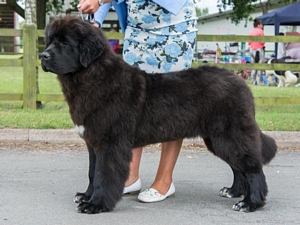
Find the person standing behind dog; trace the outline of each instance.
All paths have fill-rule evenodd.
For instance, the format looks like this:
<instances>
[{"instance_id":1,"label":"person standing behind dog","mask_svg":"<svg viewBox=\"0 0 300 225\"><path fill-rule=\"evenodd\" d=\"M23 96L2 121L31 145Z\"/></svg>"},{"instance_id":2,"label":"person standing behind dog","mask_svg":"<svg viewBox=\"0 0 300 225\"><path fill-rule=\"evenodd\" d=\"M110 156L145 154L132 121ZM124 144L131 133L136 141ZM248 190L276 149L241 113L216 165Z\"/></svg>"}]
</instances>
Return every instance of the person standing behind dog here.
<instances>
[{"instance_id":1,"label":"person standing behind dog","mask_svg":"<svg viewBox=\"0 0 300 225\"><path fill-rule=\"evenodd\" d=\"M119 0L120 6L126 3L127 7L127 14L123 12L123 16L118 13L119 9L114 4L119 20L127 21L124 40L123 57L126 62L132 66L136 66L149 73L162 73L187 69L191 67L196 41L197 30L196 25L197 20L194 0ZM175 189L172 178L175 165L182 145L183 139L162 143L162 147L160 161L154 182L149 188L139 194L138 199L143 202L156 202L164 200L169 196L175 193ZM140 191L141 187L141 182L139 176L139 169L142 152L142 148L137 148L132 151L133 155L130 167L130 174L124 189L124 194L133 192ZM112 2L110 0L81 0L78 7L84 13L94 13L102 3ZM97 13L101 13L101 9L105 4L97 11L95 17L97 19L106 17ZM101 25L103 21L98 21ZM126 19L124 20L124 15L126 15ZM124 27L123 23L120 27Z\"/></svg>"},{"instance_id":2,"label":"person standing behind dog","mask_svg":"<svg viewBox=\"0 0 300 225\"><path fill-rule=\"evenodd\" d=\"M264 57L264 53L265 43L263 42L249 42L250 49L250 53L252 58L252 63L263 63ZM254 19L254 28L250 33L249 35L252 36L264 36L263 25L261 21L260 20ZM262 77L261 72L260 70L253 70L251 71L251 75L252 83L255 85L263 85L263 81Z\"/></svg>"},{"instance_id":3,"label":"person standing behind dog","mask_svg":"<svg viewBox=\"0 0 300 225\"><path fill-rule=\"evenodd\" d=\"M287 43L279 42L281 43L278 43L277 55L277 59L281 59L284 60L288 58L286 52ZM286 35L282 32L281 32L277 35L281 36L285 36Z\"/></svg>"}]
</instances>

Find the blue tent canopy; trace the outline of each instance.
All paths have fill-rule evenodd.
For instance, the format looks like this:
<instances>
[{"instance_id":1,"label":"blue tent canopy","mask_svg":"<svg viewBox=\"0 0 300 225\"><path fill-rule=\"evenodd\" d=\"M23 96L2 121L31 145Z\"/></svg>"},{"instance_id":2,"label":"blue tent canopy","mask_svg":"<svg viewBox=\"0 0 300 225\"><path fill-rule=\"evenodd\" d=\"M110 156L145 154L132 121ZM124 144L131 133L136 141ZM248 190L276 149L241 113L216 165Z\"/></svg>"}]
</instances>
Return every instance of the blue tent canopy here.
<instances>
[{"instance_id":1,"label":"blue tent canopy","mask_svg":"<svg viewBox=\"0 0 300 225\"><path fill-rule=\"evenodd\" d=\"M300 25L300 2L296 2L298 3L291 4L286 6L270 12L261 16L257 17L258 20L262 21L263 25L274 25L275 35L279 35L279 31L280 25ZM279 44L275 43L275 55L277 58L277 51L278 45Z\"/></svg>"},{"instance_id":2,"label":"blue tent canopy","mask_svg":"<svg viewBox=\"0 0 300 225\"><path fill-rule=\"evenodd\" d=\"M275 35L279 34L279 29L280 25L300 25L300 2L296 2L298 3L291 4L268 13L258 17L256 18L262 21L263 25L274 25L275 27Z\"/></svg>"}]
</instances>

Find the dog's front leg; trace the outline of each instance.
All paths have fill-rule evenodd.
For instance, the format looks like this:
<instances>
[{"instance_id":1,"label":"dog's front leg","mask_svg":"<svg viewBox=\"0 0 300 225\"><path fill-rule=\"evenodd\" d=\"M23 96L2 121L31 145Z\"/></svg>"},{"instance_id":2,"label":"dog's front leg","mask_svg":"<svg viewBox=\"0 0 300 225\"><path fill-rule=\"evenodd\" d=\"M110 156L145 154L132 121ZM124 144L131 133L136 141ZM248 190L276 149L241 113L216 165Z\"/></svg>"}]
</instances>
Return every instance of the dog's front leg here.
<instances>
[{"instance_id":1,"label":"dog's front leg","mask_svg":"<svg viewBox=\"0 0 300 225\"><path fill-rule=\"evenodd\" d=\"M96 160L95 165L95 169L93 181L93 193L89 201L82 201L78 206L78 212L91 214L108 211L111 211L115 206L122 196L125 182L127 180L129 173L129 166L131 159L131 147L124 148L124 146L114 146L107 144L105 145L101 145L101 150L95 149Z\"/></svg>"},{"instance_id":2,"label":"dog's front leg","mask_svg":"<svg viewBox=\"0 0 300 225\"><path fill-rule=\"evenodd\" d=\"M76 203L80 203L84 201L88 201L91 197L93 193L94 188L93 187L93 183L95 170L96 156L93 148L87 144L87 146L89 154L89 170L88 174L89 178L89 184L87 190L83 193L81 193L77 192L75 196L74 202Z\"/></svg>"},{"instance_id":3,"label":"dog's front leg","mask_svg":"<svg viewBox=\"0 0 300 225\"><path fill-rule=\"evenodd\" d=\"M103 205L104 197L103 185L101 184L101 180L103 180L103 174L101 171L101 167L100 163L101 163L99 151L97 152L99 153L95 153L95 165L92 180L90 178L90 183L88 189L89 191L89 188L93 190L91 197L85 201L81 201L77 208L79 213L85 213L92 214L101 212L105 210L105 206ZM91 166L90 169L92 169Z\"/></svg>"}]
</instances>

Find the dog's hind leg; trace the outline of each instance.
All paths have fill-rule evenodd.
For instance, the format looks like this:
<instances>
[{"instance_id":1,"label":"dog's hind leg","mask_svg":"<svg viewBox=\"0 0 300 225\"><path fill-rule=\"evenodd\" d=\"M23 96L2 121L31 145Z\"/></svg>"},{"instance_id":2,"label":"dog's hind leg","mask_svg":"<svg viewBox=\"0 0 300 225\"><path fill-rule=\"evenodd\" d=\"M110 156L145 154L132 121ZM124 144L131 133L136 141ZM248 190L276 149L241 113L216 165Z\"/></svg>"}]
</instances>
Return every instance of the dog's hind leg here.
<instances>
[{"instance_id":1,"label":"dog's hind leg","mask_svg":"<svg viewBox=\"0 0 300 225\"><path fill-rule=\"evenodd\" d=\"M243 200L234 205L233 209L237 211L254 211L258 208L263 206L265 204L266 196L268 192L265 176L262 169L262 165L258 165L255 167L253 167L253 161L250 157L246 162L245 169L247 172L245 173L246 187L245 185L246 194ZM261 153L262 159L261 157L262 164L269 163L274 157L277 151L277 146L274 139L260 132L261 146ZM258 167L260 171L255 172ZM257 168L253 171L252 170L253 168Z\"/></svg>"},{"instance_id":2,"label":"dog's hind leg","mask_svg":"<svg viewBox=\"0 0 300 225\"><path fill-rule=\"evenodd\" d=\"M79 203L84 201L88 201L91 197L93 193L93 182L94 178L95 166L96 156L93 148L87 144L87 146L89 154L89 170L88 174L89 178L89 184L87 190L83 193L79 193L78 191L75 195L74 201L75 203Z\"/></svg>"},{"instance_id":3,"label":"dog's hind leg","mask_svg":"<svg viewBox=\"0 0 300 225\"><path fill-rule=\"evenodd\" d=\"M233 174L234 177L232 186L229 188L225 187L221 189L219 194L220 194L221 197L233 198L240 197L245 194L245 175L239 171L231 167ZM203 138L205 144L209 151L216 155L215 151L214 149L210 138Z\"/></svg>"},{"instance_id":4,"label":"dog's hind leg","mask_svg":"<svg viewBox=\"0 0 300 225\"><path fill-rule=\"evenodd\" d=\"M237 203L233 206L233 210L237 211L252 212L261 207L265 205L266 196L268 191L264 173L263 174L262 168L259 172L255 173L246 173L247 187L247 189L246 194L243 200Z\"/></svg>"},{"instance_id":5,"label":"dog's hind leg","mask_svg":"<svg viewBox=\"0 0 300 225\"><path fill-rule=\"evenodd\" d=\"M236 171L235 176L238 176L234 182L233 187L237 190L241 190L238 186L242 185L242 190L244 193L244 199L233 206L233 209L237 211L244 211L249 212L254 211L259 208L265 205L266 196L268 191L267 186L264 175L262 169L261 155L260 151L254 150L260 148L259 141L259 136L250 138L245 135L238 135L238 137L235 136L234 133L231 134L228 132L225 137L222 136L211 138L212 142L212 145L216 155L225 161ZM235 195L241 194L236 192Z\"/></svg>"},{"instance_id":6,"label":"dog's hind leg","mask_svg":"<svg viewBox=\"0 0 300 225\"><path fill-rule=\"evenodd\" d=\"M221 197L233 198L237 198L242 196L245 195L246 189L246 183L245 174L231 167L233 174L234 177L232 186L230 188L226 187L222 188L219 193Z\"/></svg>"},{"instance_id":7,"label":"dog's hind leg","mask_svg":"<svg viewBox=\"0 0 300 225\"><path fill-rule=\"evenodd\" d=\"M208 150L212 152L212 153L216 155L215 150L214 149L210 138L203 138L203 140Z\"/></svg>"}]
</instances>

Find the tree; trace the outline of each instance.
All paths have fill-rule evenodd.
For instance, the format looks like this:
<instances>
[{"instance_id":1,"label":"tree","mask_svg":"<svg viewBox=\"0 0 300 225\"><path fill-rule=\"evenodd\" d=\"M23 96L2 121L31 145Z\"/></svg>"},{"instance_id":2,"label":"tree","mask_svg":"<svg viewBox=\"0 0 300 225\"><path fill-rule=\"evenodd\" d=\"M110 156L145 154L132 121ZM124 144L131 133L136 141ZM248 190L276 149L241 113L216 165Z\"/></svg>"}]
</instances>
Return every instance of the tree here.
<instances>
[{"instance_id":1,"label":"tree","mask_svg":"<svg viewBox=\"0 0 300 225\"><path fill-rule=\"evenodd\" d=\"M203 16L209 14L209 9L207 8L202 9L197 7L196 8L196 13L197 17Z\"/></svg>"},{"instance_id":2,"label":"tree","mask_svg":"<svg viewBox=\"0 0 300 225\"><path fill-rule=\"evenodd\" d=\"M36 0L26 0L25 3L25 24L36 24Z\"/></svg>"},{"instance_id":3,"label":"tree","mask_svg":"<svg viewBox=\"0 0 300 225\"><path fill-rule=\"evenodd\" d=\"M64 4L64 0L46 0L46 11L47 13L51 12L51 13L56 15L62 12L62 8Z\"/></svg>"},{"instance_id":4,"label":"tree","mask_svg":"<svg viewBox=\"0 0 300 225\"><path fill-rule=\"evenodd\" d=\"M261 8L261 10L263 14L267 13L274 2L275 1L269 0L218 0L217 8L218 7L220 12L227 9L231 9L233 10L233 14L231 16L231 20L237 25L240 21L245 20L247 25L247 22L252 20L254 18L251 18L251 13L253 13L257 7L257 4L259 4ZM298 1L296 0L284 0L283 2L286 4L290 4Z\"/></svg>"}]
</instances>

